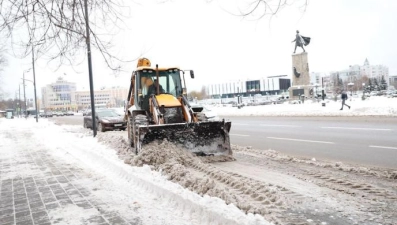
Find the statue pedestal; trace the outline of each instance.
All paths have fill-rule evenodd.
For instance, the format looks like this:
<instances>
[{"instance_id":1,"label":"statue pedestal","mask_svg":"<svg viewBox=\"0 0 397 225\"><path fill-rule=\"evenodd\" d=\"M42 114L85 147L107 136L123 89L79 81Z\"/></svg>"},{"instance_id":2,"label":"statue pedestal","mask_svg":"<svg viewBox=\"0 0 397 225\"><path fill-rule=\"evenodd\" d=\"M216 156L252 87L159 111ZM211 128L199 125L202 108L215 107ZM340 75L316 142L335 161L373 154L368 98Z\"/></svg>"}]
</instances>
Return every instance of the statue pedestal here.
<instances>
[{"instance_id":1,"label":"statue pedestal","mask_svg":"<svg viewBox=\"0 0 397 225\"><path fill-rule=\"evenodd\" d=\"M302 96L307 97L312 97L313 95L313 88L310 84L309 66L308 61L308 55L307 51L302 53L292 55L292 85L289 89L289 93L291 101L292 100L300 100L301 95Z\"/></svg>"}]
</instances>

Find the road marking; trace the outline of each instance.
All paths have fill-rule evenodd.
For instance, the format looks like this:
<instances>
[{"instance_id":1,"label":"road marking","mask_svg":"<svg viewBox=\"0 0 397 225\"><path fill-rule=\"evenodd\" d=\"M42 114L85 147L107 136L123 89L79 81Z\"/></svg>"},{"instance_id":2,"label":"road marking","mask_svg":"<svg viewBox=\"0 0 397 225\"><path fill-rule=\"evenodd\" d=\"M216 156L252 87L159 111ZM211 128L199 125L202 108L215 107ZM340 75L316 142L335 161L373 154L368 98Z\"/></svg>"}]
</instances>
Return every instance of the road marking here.
<instances>
[{"instance_id":1,"label":"road marking","mask_svg":"<svg viewBox=\"0 0 397 225\"><path fill-rule=\"evenodd\" d=\"M397 151L397 147L393 147L383 146L377 146L371 145L368 147L373 148L377 148L392 149L396 149Z\"/></svg>"},{"instance_id":2,"label":"road marking","mask_svg":"<svg viewBox=\"0 0 397 225\"><path fill-rule=\"evenodd\" d=\"M334 142L317 141L312 140L296 139L283 138L273 137L266 137L270 139L286 140L292 141L305 142L317 143L330 144L334 144Z\"/></svg>"},{"instance_id":3,"label":"road marking","mask_svg":"<svg viewBox=\"0 0 397 225\"><path fill-rule=\"evenodd\" d=\"M299 127L301 126L289 125L272 125L264 124L260 124L260 126L270 126L285 127Z\"/></svg>"},{"instance_id":4,"label":"road marking","mask_svg":"<svg viewBox=\"0 0 397 225\"><path fill-rule=\"evenodd\" d=\"M235 123L231 123L234 125L248 126L249 124Z\"/></svg>"},{"instance_id":5,"label":"road marking","mask_svg":"<svg viewBox=\"0 0 397 225\"><path fill-rule=\"evenodd\" d=\"M250 135L238 134L229 134L235 136L248 137Z\"/></svg>"},{"instance_id":6,"label":"road marking","mask_svg":"<svg viewBox=\"0 0 397 225\"><path fill-rule=\"evenodd\" d=\"M366 130L381 131L392 131L392 129L385 129L369 128L356 128L340 127L322 127L320 128L327 129L344 129L359 130Z\"/></svg>"}]
</instances>

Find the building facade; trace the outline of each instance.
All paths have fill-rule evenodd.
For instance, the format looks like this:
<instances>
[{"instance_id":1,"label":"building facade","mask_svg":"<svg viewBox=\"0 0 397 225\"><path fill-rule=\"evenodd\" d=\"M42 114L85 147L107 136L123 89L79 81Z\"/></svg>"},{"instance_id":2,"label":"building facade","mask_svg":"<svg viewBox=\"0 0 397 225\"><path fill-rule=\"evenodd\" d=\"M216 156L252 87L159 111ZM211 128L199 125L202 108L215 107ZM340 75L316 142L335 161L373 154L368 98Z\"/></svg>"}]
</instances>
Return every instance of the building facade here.
<instances>
[{"instance_id":1,"label":"building facade","mask_svg":"<svg viewBox=\"0 0 397 225\"><path fill-rule=\"evenodd\" d=\"M368 79L377 79L379 82L383 77L389 85L389 68L383 65L370 65L370 64L367 58L362 66L358 65L353 65L349 66L349 68L344 70L331 72L331 79L335 78L338 74L338 77L345 83L353 83L365 81Z\"/></svg>"},{"instance_id":2,"label":"building facade","mask_svg":"<svg viewBox=\"0 0 397 225\"><path fill-rule=\"evenodd\" d=\"M91 104L90 91L77 91L75 83L66 81L59 77L56 82L48 85L42 88L42 102L41 109L44 109L46 111L75 111L90 108ZM104 88L94 91L94 101L95 105L108 108L113 107L123 107L128 94L128 89L120 87L113 87L108 89Z\"/></svg>"},{"instance_id":3,"label":"building facade","mask_svg":"<svg viewBox=\"0 0 397 225\"><path fill-rule=\"evenodd\" d=\"M392 75L394 76L389 76L389 85L394 87L394 89L397 89L397 75Z\"/></svg>"},{"instance_id":4,"label":"building facade","mask_svg":"<svg viewBox=\"0 0 397 225\"><path fill-rule=\"evenodd\" d=\"M269 77L252 80L245 80L222 82L224 83L211 84L206 87L208 94L210 98L231 98L235 97L239 95L245 97L253 96L258 94L263 95L274 95L283 93L288 91L288 89L291 85L291 79L286 75L279 75L277 76L269 76Z\"/></svg>"},{"instance_id":5,"label":"building facade","mask_svg":"<svg viewBox=\"0 0 397 225\"><path fill-rule=\"evenodd\" d=\"M109 108L118 107L122 107L124 106L124 102L127 98L128 93L128 89L127 88L117 87L114 87L110 88L103 88L102 90L94 91L94 105ZM76 105L77 105L79 110L88 109L90 109L91 105L90 91L86 90L88 91L76 91L75 93Z\"/></svg>"},{"instance_id":6,"label":"building facade","mask_svg":"<svg viewBox=\"0 0 397 225\"><path fill-rule=\"evenodd\" d=\"M41 108L47 111L60 111L73 110L77 110L77 106L75 102L74 94L76 90L76 84L65 80L61 77L59 77L56 82L42 87L42 104Z\"/></svg>"}]
</instances>

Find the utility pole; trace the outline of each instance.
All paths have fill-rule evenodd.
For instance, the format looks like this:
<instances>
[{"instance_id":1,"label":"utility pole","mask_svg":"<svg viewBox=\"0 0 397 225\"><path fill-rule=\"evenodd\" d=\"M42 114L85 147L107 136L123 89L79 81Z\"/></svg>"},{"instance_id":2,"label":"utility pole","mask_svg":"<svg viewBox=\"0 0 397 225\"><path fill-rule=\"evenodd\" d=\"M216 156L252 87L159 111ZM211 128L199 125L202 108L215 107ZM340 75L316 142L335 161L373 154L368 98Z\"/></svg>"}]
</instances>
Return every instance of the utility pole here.
<instances>
[{"instance_id":1,"label":"utility pole","mask_svg":"<svg viewBox=\"0 0 397 225\"><path fill-rule=\"evenodd\" d=\"M26 100L25 85L25 75L24 77L25 71L23 74L23 86L24 100L24 106L25 114L25 118L27 118L27 109Z\"/></svg>"},{"instance_id":2,"label":"utility pole","mask_svg":"<svg viewBox=\"0 0 397 225\"><path fill-rule=\"evenodd\" d=\"M19 85L19 97L18 101L19 105L18 103L19 110L18 114L19 118L21 114L21 105L20 98L21 100L20 89L20 83Z\"/></svg>"},{"instance_id":3,"label":"utility pole","mask_svg":"<svg viewBox=\"0 0 397 225\"><path fill-rule=\"evenodd\" d=\"M34 57L34 53L33 44L32 47L32 63L33 73L33 77L34 93L35 104L36 116L36 122L38 122L38 116L39 118L37 104L36 90L36 86L35 71Z\"/></svg>"},{"instance_id":4,"label":"utility pole","mask_svg":"<svg viewBox=\"0 0 397 225\"><path fill-rule=\"evenodd\" d=\"M29 72L30 70L29 68L27 71L26 69L23 73L23 79L22 77L23 81L23 85L24 97L24 104L25 114L25 118L27 115L27 109L26 100L25 85L25 72Z\"/></svg>"},{"instance_id":5,"label":"utility pole","mask_svg":"<svg viewBox=\"0 0 397 225\"><path fill-rule=\"evenodd\" d=\"M324 77L322 77L322 98L323 102L325 98L324 87Z\"/></svg>"},{"instance_id":6,"label":"utility pole","mask_svg":"<svg viewBox=\"0 0 397 225\"><path fill-rule=\"evenodd\" d=\"M87 56L88 60L89 77L90 91L91 104L92 120L93 136L95 137L97 133L96 122L96 118L94 98L93 82L92 67L91 57L90 38L90 31L89 24L88 11L88 7L87 0L84 0L85 12L86 33Z\"/></svg>"}]
</instances>

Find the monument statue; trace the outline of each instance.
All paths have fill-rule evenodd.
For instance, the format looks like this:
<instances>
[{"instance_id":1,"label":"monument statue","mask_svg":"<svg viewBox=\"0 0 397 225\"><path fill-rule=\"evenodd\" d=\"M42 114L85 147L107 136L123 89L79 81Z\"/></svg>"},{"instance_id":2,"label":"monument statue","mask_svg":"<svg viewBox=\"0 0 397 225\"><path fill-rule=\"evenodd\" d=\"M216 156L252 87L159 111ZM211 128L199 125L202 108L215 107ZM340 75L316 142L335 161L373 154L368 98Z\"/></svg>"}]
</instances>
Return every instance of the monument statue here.
<instances>
[{"instance_id":1,"label":"monument statue","mask_svg":"<svg viewBox=\"0 0 397 225\"><path fill-rule=\"evenodd\" d=\"M301 47L303 50L304 53L305 51L305 50L303 46L307 46L310 42L311 37L305 37L300 35L298 29L296 32L296 36L295 40L291 41L294 42L295 42L295 49L293 53L297 52L296 51L297 46Z\"/></svg>"}]
</instances>

